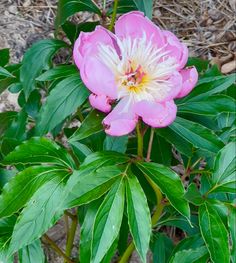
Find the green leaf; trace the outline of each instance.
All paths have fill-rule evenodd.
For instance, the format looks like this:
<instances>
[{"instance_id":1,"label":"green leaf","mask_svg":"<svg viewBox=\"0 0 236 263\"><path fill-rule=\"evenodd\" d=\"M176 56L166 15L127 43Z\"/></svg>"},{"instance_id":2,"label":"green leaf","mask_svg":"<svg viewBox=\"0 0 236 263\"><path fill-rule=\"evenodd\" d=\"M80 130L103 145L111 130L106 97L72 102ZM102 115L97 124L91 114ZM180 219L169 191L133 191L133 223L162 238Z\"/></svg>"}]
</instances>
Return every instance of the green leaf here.
<instances>
[{"instance_id":1,"label":"green leaf","mask_svg":"<svg viewBox=\"0 0 236 263\"><path fill-rule=\"evenodd\" d=\"M67 195L63 203L64 208L69 208L88 203L92 201L97 199L110 189L110 188L117 179L119 177L122 175L122 171L115 166L107 166L99 168L95 166L91 166L91 168L85 169L81 168L80 170L75 172L69 179L65 188L65 193Z\"/></svg>"},{"instance_id":2,"label":"green leaf","mask_svg":"<svg viewBox=\"0 0 236 263\"><path fill-rule=\"evenodd\" d=\"M123 216L125 193L125 185L121 176L120 180L117 180L112 187L109 192L106 196L97 213L95 218L93 234L92 247L92 258L91 262L95 263L99 263L103 258L106 254L118 235L121 225Z\"/></svg>"},{"instance_id":3,"label":"green leaf","mask_svg":"<svg viewBox=\"0 0 236 263\"><path fill-rule=\"evenodd\" d=\"M37 240L35 241L29 245L23 248L19 251L19 262L22 263L31 263L36 261L38 263L45 263L45 256L43 250L41 246L41 244L40 240Z\"/></svg>"},{"instance_id":4,"label":"green leaf","mask_svg":"<svg viewBox=\"0 0 236 263\"><path fill-rule=\"evenodd\" d=\"M99 25L99 21L93 22L86 22L78 24L75 24L69 21L66 21L62 26L63 31L67 34L66 35L72 44L74 44L74 43L78 37L81 31L82 32L90 32L94 31L97 25Z\"/></svg>"},{"instance_id":5,"label":"green leaf","mask_svg":"<svg viewBox=\"0 0 236 263\"><path fill-rule=\"evenodd\" d=\"M103 130L103 128L102 121L105 116L104 114L96 110L94 110L90 112L82 123L80 127L76 130L74 134L70 137L69 142L78 141L86 138Z\"/></svg>"},{"instance_id":6,"label":"green leaf","mask_svg":"<svg viewBox=\"0 0 236 263\"><path fill-rule=\"evenodd\" d=\"M16 220L16 216L15 215L13 216L0 219L0 262L5 263L13 263L13 258L8 256L7 254L9 243L9 241L11 237Z\"/></svg>"},{"instance_id":7,"label":"green leaf","mask_svg":"<svg viewBox=\"0 0 236 263\"><path fill-rule=\"evenodd\" d=\"M43 69L46 69L51 60L52 56L61 48L67 46L65 42L59 40L51 39L49 40L42 40L34 44L31 48L27 50L24 56L23 61L22 67L20 69L20 78L26 98L26 100L29 96L31 92L35 87L35 82L37 77L39 76Z\"/></svg>"},{"instance_id":8,"label":"green leaf","mask_svg":"<svg viewBox=\"0 0 236 263\"><path fill-rule=\"evenodd\" d=\"M48 182L38 189L38 190L32 197L23 210L18 218L15 226L13 232L12 237L9 248L9 253L10 255L16 251L29 244L40 237L59 219L63 212L60 207L61 200L64 188L64 182L70 173L67 172L57 172L58 176Z\"/></svg>"},{"instance_id":9,"label":"green leaf","mask_svg":"<svg viewBox=\"0 0 236 263\"><path fill-rule=\"evenodd\" d=\"M5 132L4 137L6 137L13 138L18 140L22 140L26 139L26 135L25 133L26 129L27 121L28 116L24 109L21 110L21 111L17 113L17 115L13 121L12 121L10 126L9 127Z\"/></svg>"},{"instance_id":10,"label":"green leaf","mask_svg":"<svg viewBox=\"0 0 236 263\"><path fill-rule=\"evenodd\" d=\"M138 163L137 164L138 168L154 182L166 196L169 201L174 208L188 219L190 219L190 211L188 203L184 197L185 191L184 192L184 187L180 178L175 172L166 167L165 166L154 163L148 163L140 162Z\"/></svg>"},{"instance_id":11,"label":"green leaf","mask_svg":"<svg viewBox=\"0 0 236 263\"><path fill-rule=\"evenodd\" d=\"M11 73L4 68L0 66L0 76L6 77L15 78Z\"/></svg>"},{"instance_id":12,"label":"green leaf","mask_svg":"<svg viewBox=\"0 0 236 263\"><path fill-rule=\"evenodd\" d=\"M75 74L78 73L78 69L74 66L76 65L60 65L48 70L35 79L38 81L50 81L61 78L64 78Z\"/></svg>"},{"instance_id":13,"label":"green leaf","mask_svg":"<svg viewBox=\"0 0 236 263\"><path fill-rule=\"evenodd\" d=\"M170 261L170 263L201 263L206 262L206 258L204 262L200 261L203 256L205 258L208 254L208 252L206 247L204 246L202 246L195 249L184 250L182 251L177 252L174 256Z\"/></svg>"},{"instance_id":14,"label":"green leaf","mask_svg":"<svg viewBox=\"0 0 236 263\"><path fill-rule=\"evenodd\" d=\"M150 237L151 233L151 218L146 197L140 184L136 177L132 174L130 170L128 170L126 180L126 191L127 207L128 221L131 234L136 248L143 262L146 262L146 256L149 246Z\"/></svg>"},{"instance_id":15,"label":"green leaf","mask_svg":"<svg viewBox=\"0 0 236 263\"><path fill-rule=\"evenodd\" d=\"M133 0L139 10L145 13L146 16L151 19L152 18L153 4L153 0Z\"/></svg>"},{"instance_id":16,"label":"green leaf","mask_svg":"<svg viewBox=\"0 0 236 263\"><path fill-rule=\"evenodd\" d=\"M176 149L181 153L188 157L191 157L193 154L193 145L188 141L182 137L176 132L167 127L168 128L155 129L155 133L160 136L167 141L175 146Z\"/></svg>"},{"instance_id":17,"label":"green leaf","mask_svg":"<svg viewBox=\"0 0 236 263\"><path fill-rule=\"evenodd\" d=\"M153 237L154 240L152 241L151 248L153 255L153 262L155 262L168 263L171 252L174 247L174 245L171 239L166 236L165 234L161 233L156 233Z\"/></svg>"},{"instance_id":18,"label":"green leaf","mask_svg":"<svg viewBox=\"0 0 236 263\"><path fill-rule=\"evenodd\" d=\"M0 194L2 190L2 189L7 182L16 174L16 170L9 170L0 168ZM0 198L1 200L1 196ZM0 205L1 207L1 203Z\"/></svg>"},{"instance_id":19,"label":"green leaf","mask_svg":"<svg viewBox=\"0 0 236 263\"><path fill-rule=\"evenodd\" d=\"M208 60L204 60L196 57L190 57L189 56L188 61L186 66L188 67L195 66L198 72L204 71L208 68L209 62Z\"/></svg>"},{"instance_id":20,"label":"green leaf","mask_svg":"<svg viewBox=\"0 0 236 263\"><path fill-rule=\"evenodd\" d=\"M172 123L169 127L180 136L195 146L195 147L203 149L213 153L217 153L224 145L223 143L217 135L207 128L197 123L178 117L177 117L174 123Z\"/></svg>"},{"instance_id":21,"label":"green leaf","mask_svg":"<svg viewBox=\"0 0 236 263\"><path fill-rule=\"evenodd\" d=\"M104 141L104 146L103 144L104 150L120 152L121 153L125 153L127 148L128 140L128 136L124 135L126 136L115 137L107 135Z\"/></svg>"},{"instance_id":22,"label":"green leaf","mask_svg":"<svg viewBox=\"0 0 236 263\"><path fill-rule=\"evenodd\" d=\"M87 145L74 141L72 142L70 142L70 144L75 155L81 163L82 162L83 162L86 157L92 153L92 150L88 147L87 146Z\"/></svg>"},{"instance_id":23,"label":"green leaf","mask_svg":"<svg viewBox=\"0 0 236 263\"><path fill-rule=\"evenodd\" d=\"M207 97L198 101L187 101L178 105L178 112L186 113L190 113L199 115L216 116L222 113L222 112L226 112L235 113L236 111L235 107L236 103L236 101L231 97L224 95L220 94L222 95L215 95Z\"/></svg>"},{"instance_id":24,"label":"green leaf","mask_svg":"<svg viewBox=\"0 0 236 263\"><path fill-rule=\"evenodd\" d=\"M45 163L53 165L57 165L70 168L74 167L74 163L70 155L62 148L54 142L42 137L41 139L36 137L24 142L20 145L4 159L3 163L4 165L23 164L38 164Z\"/></svg>"},{"instance_id":25,"label":"green leaf","mask_svg":"<svg viewBox=\"0 0 236 263\"><path fill-rule=\"evenodd\" d=\"M235 83L235 73L230 75L221 77L217 76L218 77L212 76L214 77L208 77L200 79L197 85L188 96L181 100L184 101L198 101L205 98L207 96L219 93L223 91L228 89L231 85Z\"/></svg>"},{"instance_id":26,"label":"green leaf","mask_svg":"<svg viewBox=\"0 0 236 263\"><path fill-rule=\"evenodd\" d=\"M212 184L213 182L212 189L208 192L228 192L235 193L236 185L235 167L236 159L235 155L236 151L236 146L234 142L230 142L232 143L227 144L217 155L215 160L213 176L212 177Z\"/></svg>"},{"instance_id":27,"label":"green leaf","mask_svg":"<svg viewBox=\"0 0 236 263\"><path fill-rule=\"evenodd\" d=\"M20 172L10 180L9 184L6 184L0 197L0 217L10 216L14 213L18 212L41 186L47 182L58 176L58 173L65 171L61 168L55 167L50 167L36 166L34 167L30 167Z\"/></svg>"},{"instance_id":28,"label":"green leaf","mask_svg":"<svg viewBox=\"0 0 236 263\"><path fill-rule=\"evenodd\" d=\"M80 250L79 248L80 254L79 252L80 262L83 263L90 263L91 253L91 244L92 240L93 228L95 217L97 213L97 211L101 203L101 199L99 199L94 201L89 204L86 213L83 223L81 227L80 244Z\"/></svg>"},{"instance_id":29,"label":"green leaf","mask_svg":"<svg viewBox=\"0 0 236 263\"><path fill-rule=\"evenodd\" d=\"M57 29L63 24L64 24L69 17L81 11L86 11L96 13L100 15L101 15L101 12L98 6L91 0L85 0L87 1L79 0L59 0L58 4L57 15L55 24Z\"/></svg>"},{"instance_id":30,"label":"green leaf","mask_svg":"<svg viewBox=\"0 0 236 263\"><path fill-rule=\"evenodd\" d=\"M137 6L136 5L133 0L120 0L118 1L117 14L121 14L136 10L138 10ZM113 6L107 11L107 15L111 15L113 11L114 5L113 3Z\"/></svg>"},{"instance_id":31,"label":"green leaf","mask_svg":"<svg viewBox=\"0 0 236 263\"><path fill-rule=\"evenodd\" d=\"M188 188L187 193L186 191L185 197L190 203L194 203L193 204L198 206L199 205L203 204L204 200L201 195L199 191L196 186L196 184L192 183L191 183Z\"/></svg>"},{"instance_id":32,"label":"green leaf","mask_svg":"<svg viewBox=\"0 0 236 263\"><path fill-rule=\"evenodd\" d=\"M17 113L13 111L7 111L0 113L0 137L1 137L10 125L17 115Z\"/></svg>"},{"instance_id":33,"label":"green leaf","mask_svg":"<svg viewBox=\"0 0 236 263\"><path fill-rule=\"evenodd\" d=\"M162 218L158 221L157 226L161 227L162 226L169 226L176 227L183 230L185 232L190 235L193 235L199 232L199 228L198 226L194 221L192 217L191 218L191 226L189 220L185 219L187 218L179 215L172 215L166 218Z\"/></svg>"},{"instance_id":34,"label":"green leaf","mask_svg":"<svg viewBox=\"0 0 236 263\"><path fill-rule=\"evenodd\" d=\"M17 78L7 77L8 78L0 79L0 94L9 87L11 86L11 84L18 82Z\"/></svg>"},{"instance_id":35,"label":"green leaf","mask_svg":"<svg viewBox=\"0 0 236 263\"><path fill-rule=\"evenodd\" d=\"M231 248L231 257L232 263L235 263L236 261L236 223L235 225L236 219L236 207L232 206L230 206L229 211L228 222L230 233L232 247Z\"/></svg>"},{"instance_id":36,"label":"green leaf","mask_svg":"<svg viewBox=\"0 0 236 263\"><path fill-rule=\"evenodd\" d=\"M229 249L228 234L224 224L220 216L216 210L215 211L214 207L207 203L204 204L199 207L199 222L202 236L205 242L210 254L211 260L215 263L223 263L221 262L229 263L230 261L230 254Z\"/></svg>"},{"instance_id":37,"label":"green leaf","mask_svg":"<svg viewBox=\"0 0 236 263\"><path fill-rule=\"evenodd\" d=\"M5 49L1 49L0 52L0 66L2 66L2 67L6 65L7 64L8 64L10 56L10 52L9 48L3 48Z\"/></svg>"},{"instance_id":38,"label":"green leaf","mask_svg":"<svg viewBox=\"0 0 236 263\"><path fill-rule=\"evenodd\" d=\"M64 120L71 114L75 112L78 107L82 105L89 95L88 91L81 80L79 74L76 74L65 79L58 83L50 93L44 105L42 106L39 119L36 125L36 134L42 135L50 131L54 128Z\"/></svg>"}]
</instances>

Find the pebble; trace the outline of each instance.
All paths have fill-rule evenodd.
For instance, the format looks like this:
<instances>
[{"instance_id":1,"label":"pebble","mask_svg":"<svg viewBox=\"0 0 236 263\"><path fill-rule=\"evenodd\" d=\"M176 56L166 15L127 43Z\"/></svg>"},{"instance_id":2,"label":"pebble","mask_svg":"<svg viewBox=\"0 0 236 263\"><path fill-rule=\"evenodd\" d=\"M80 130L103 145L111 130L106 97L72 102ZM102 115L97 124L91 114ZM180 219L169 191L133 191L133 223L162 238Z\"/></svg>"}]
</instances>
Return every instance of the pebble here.
<instances>
[{"instance_id":1,"label":"pebble","mask_svg":"<svg viewBox=\"0 0 236 263\"><path fill-rule=\"evenodd\" d=\"M233 60L225 64L221 67L221 71L224 75L225 74L229 73L235 70L236 68L236 60Z\"/></svg>"}]
</instances>

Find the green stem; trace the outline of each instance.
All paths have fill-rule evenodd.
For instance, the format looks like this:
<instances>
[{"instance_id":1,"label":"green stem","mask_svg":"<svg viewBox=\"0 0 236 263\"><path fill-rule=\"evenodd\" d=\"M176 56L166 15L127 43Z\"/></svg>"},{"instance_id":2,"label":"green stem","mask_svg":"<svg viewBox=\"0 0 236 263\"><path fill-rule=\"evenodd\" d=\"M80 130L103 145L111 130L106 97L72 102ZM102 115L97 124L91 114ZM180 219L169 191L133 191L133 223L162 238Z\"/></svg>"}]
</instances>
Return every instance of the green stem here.
<instances>
[{"instance_id":1,"label":"green stem","mask_svg":"<svg viewBox=\"0 0 236 263\"><path fill-rule=\"evenodd\" d=\"M202 170L193 170L195 171L191 171L190 174L201 174L206 173L207 174L211 174L211 172L210 171Z\"/></svg>"},{"instance_id":2,"label":"green stem","mask_svg":"<svg viewBox=\"0 0 236 263\"><path fill-rule=\"evenodd\" d=\"M131 255L135 248L134 242L132 241L129 245L126 250L122 256L122 257L119 261L119 263L124 263L128 262L129 259Z\"/></svg>"},{"instance_id":3,"label":"green stem","mask_svg":"<svg viewBox=\"0 0 236 263\"><path fill-rule=\"evenodd\" d=\"M73 246L73 243L77 227L78 221L77 216L72 214L68 212L65 213L70 217L72 221L71 226L69 231L66 245L66 249L65 253L67 257L70 257ZM65 260L64 262L66 263L67 261Z\"/></svg>"},{"instance_id":4,"label":"green stem","mask_svg":"<svg viewBox=\"0 0 236 263\"><path fill-rule=\"evenodd\" d=\"M107 9L106 8L106 0L103 0L103 10Z\"/></svg>"},{"instance_id":5,"label":"green stem","mask_svg":"<svg viewBox=\"0 0 236 263\"><path fill-rule=\"evenodd\" d=\"M138 122L136 127L137 135L138 145L138 149L137 151L138 157L143 158L143 136L141 132L141 124L142 123Z\"/></svg>"},{"instance_id":6,"label":"green stem","mask_svg":"<svg viewBox=\"0 0 236 263\"><path fill-rule=\"evenodd\" d=\"M118 0L114 0L114 4L112 17L111 22L109 28L110 31L112 31L115 23L117 11L118 4Z\"/></svg>"},{"instance_id":7,"label":"green stem","mask_svg":"<svg viewBox=\"0 0 236 263\"><path fill-rule=\"evenodd\" d=\"M58 247L57 245L48 235L44 234L44 237L47 242L51 247L54 251L56 251L58 255L62 256L64 258L65 262L70 263L75 263Z\"/></svg>"},{"instance_id":8,"label":"green stem","mask_svg":"<svg viewBox=\"0 0 236 263\"><path fill-rule=\"evenodd\" d=\"M147 154L146 161L149 162L150 162L151 158L151 154L153 142L154 136L154 131L155 131L153 127L151 130L150 137L149 141Z\"/></svg>"}]
</instances>

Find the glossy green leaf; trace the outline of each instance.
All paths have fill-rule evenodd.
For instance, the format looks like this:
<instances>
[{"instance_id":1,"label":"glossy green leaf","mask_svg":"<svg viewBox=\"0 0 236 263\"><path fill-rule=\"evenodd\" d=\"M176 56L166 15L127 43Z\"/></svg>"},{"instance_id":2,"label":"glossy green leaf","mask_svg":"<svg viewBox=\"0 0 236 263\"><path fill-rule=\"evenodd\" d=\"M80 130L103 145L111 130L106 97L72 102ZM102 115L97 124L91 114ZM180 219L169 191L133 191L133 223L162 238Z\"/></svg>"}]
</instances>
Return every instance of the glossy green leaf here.
<instances>
[{"instance_id":1,"label":"glossy green leaf","mask_svg":"<svg viewBox=\"0 0 236 263\"><path fill-rule=\"evenodd\" d=\"M8 78L0 79L0 94L14 83L18 82L17 78L7 77Z\"/></svg>"},{"instance_id":2,"label":"glossy green leaf","mask_svg":"<svg viewBox=\"0 0 236 263\"><path fill-rule=\"evenodd\" d=\"M115 137L107 135L104 141L104 146L103 144L104 150L113 151L124 153L126 152L128 141L128 136L124 135L126 136Z\"/></svg>"},{"instance_id":3,"label":"glossy green leaf","mask_svg":"<svg viewBox=\"0 0 236 263\"><path fill-rule=\"evenodd\" d=\"M169 263L201 263L206 262L207 258L204 257L208 255L208 251L206 247L204 246L202 246L195 249L192 249L180 251L176 253L172 259L171 259ZM203 256L205 261L200 261Z\"/></svg>"},{"instance_id":4,"label":"glossy green leaf","mask_svg":"<svg viewBox=\"0 0 236 263\"><path fill-rule=\"evenodd\" d=\"M153 4L153 0L133 0L139 10L145 13L146 16L151 19L152 18Z\"/></svg>"},{"instance_id":5,"label":"glossy green leaf","mask_svg":"<svg viewBox=\"0 0 236 263\"><path fill-rule=\"evenodd\" d=\"M136 248L142 260L142 262L146 262L146 256L149 246L150 237L151 233L151 218L146 197L140 184L136 177L129 170L126 179L126 191L127 207L128 221L131 234Z\"/></svg>"},{"instance_id":6,"label":"glossy green leaf","mask_svg":"<svg viewBox=\"0 0 236 263\"><path fill-rule=\"evenodd\" d=\"M157 233L153 235L153 239L151 244L151 248L153 255L153 262L169 263L169 258L174 247L174 245L171 239L166 236L165 234L161 233Z\"/></svg>"},{"instance_id":7,"label":"glossy green leaf","mask_svg":"<svg viewBox=\"0 0 236 263\"><path fill-rule=\"evenodd\" d=\"M236 160L235 154L236 152L236 146L234 142L230 142L232 143L227 144L217 155L215 160L213 176L212 177L212 184L213 182L212 188L209 192L228 192L235 193L236 185L236 166L235 168Z\"/></svg>"},{"instance_id":8,"label":"glossy green leaf","mask_svg":"<svg viewBox=\"0 0 236 263\"><path fill-rule=\"evenodd\" d=\"M86 11L99 14L100 16L101 14L101 12L97 5L96 5L94 1L90 0L82 1L84 0L59 0L57 12L56 22L55 23L57 29L60 25L64 24L69 17L81 11Z\"/></svg>"},{"instance_id":9,"label":"glossy green leaf","mask_svg":"<svg viewBox=\"0 0 236 263\"><path fill-rule=\"evenodd\" d=\"M99 25L99 21L93 22L86 22L78 24L75 24L69 21L66 21L62 26L63 31L67 34L66 35L72 44L74 44L74 43L78 37L81 31L82 32L90 32L94 31L97 25Z\"/></svg>"},{"instance_id":10,"label":"glossy green leaf","mask_svg":"<svg viewBox=\"0 0 236 263\"><path fill-rule=\"evenodd\" d=\"M178 117L177 117L175 121L169 127L180 136L195 146L195 147L203 149L213 153L217 153L224 145L223 143L218 136L209 129L197 123Z\"/></svg>"},{"instance_id":11,"label":"glossy green leaf","mask_svg":"<svg viewBox=\"0 0 236 263\"><path fill-rule=\"evenodd\" d=\"M61 48L67 46L65 42L59 40L53 39L49 39L51 40L42 40L34 44L31 48L27 50L24 56L23 61L22 67L20 69L20 78L26 98L28 98L31 92L35 87L35 79L39 76L43 69L46 69L51 60L52 56Z\"/></svg>"},{"instance_id":12,"label":"glossy green leaf","mask_svg":"<svg viewBox=\"0 0 236 263\"><path fill-rule=\"evenodd\" d=\"M42 135L50 131L67 118L71 114L75 112L77 108L83 104L89 95L88 91L80 78L79 74L73 75L65 79L58 83L50 93L44 105L42 106L39 119L36 125L36 134Z\"/></svg>"},{"instance_id":13,"label":"glossy green leaf","mask_svg":"<svg viewBox=\"0 0 236 263\"><path fill-rule=\"evenodd\" d=\"M88 203L92 201L97 199L110 189L111 185L122 175L122 171L115 166L107 166L99 168L91 166L91 168L86 169L82 169L78 171L74 172L74 174L69 179L65 188L65 193L67 196L62 204L65 208L69 208Z\"/></svg>"},{"instance_id":14,"label":"glossy green leaf","mask_svg":"<svg viewBox=\"0 0 236 263\"><path fill-rule=\"evenodd\" d=\"M0 217L8 216L14 213L19 211L25 204L42 185L58 176L57 174L63 171L63 168L54 167L50 167L36 166L34 167L30 167L20 172L10 180L9 184L6 184L0 197Z\"/></svg>"},{"instance_id":15,"label":"glossy green leaf","mask_svg":"<svg viewBox=\"0 0 236 263\"><path fill-rule=\"evenodd\" d=\"M14 119L17 115L17 113L13 111L6 111L1 113L0 114L0 137L1 137L10 125Z\"/></svg>"},{"instance_id":16,"label":"glossy green leaf","mask_svg":"<svg viewBox=\"0 0 236 263\"><path fill-rule=\"evenodd\" d=\"M58 220L63 213L63 210L60 209L60 205L63 192L64 188L64 181L68 177L69 173L62 172L58 173L58 177L51 180L45 184L35 193L22 211L17 221L13 231L12 237L9 248L9 254L11 254L25 246L28 245L40 237Z\"/></svg>"},{"instance_id":17,"label":"glossy green leaf","mask_svg":"<svg viewBox=\"0 0 236 263\"><path fill-rule=\"evenodd\" d=\"M176 132L167 127L168 128L155 129L156 134L160 136L164 139L170 143L181 153L188 157L191 157L193 154L193 146L189 141L182 137Z\"/></svg>"},{"instance_id":18,"label":"glossy green leaf","mask_svg":"<svg viewBox=\"0 0 236 263\"><path fill-rule=\"evenodd\" d=\"M86 157L92 153L92 150L86 145L79 142L73 141L74 142L70 142L70 144L74 153L80 162L83 162Z\"/></svg>"},{"instance_id":19,"label":"glossy green leaf","mask_svg":"<svg viewBox=\"0 0 236 263\"><path fill-rule=\"evenodd\" d=\"M0 76L3 77L7 77L14 78L14 76L8 71L4 68L0 66Z\"/></svg>"},{"instance_id":20,"label":"glossy green leaf","mask_svg":"<svg viewBox=\"0 0 236 263\"><path fill-rule=\"evenodd\" d=\"M235 113L236 111L236 101L231 97L224 95L220 94L222 95L215 95L207 97L198 101L187 101L178 105L178 112L189 113L200 115L209 116L216 116L222 113L222 112L226 112Z\"/></svg>"},{"instance_id":21,"label":"glossy green leaf","mask_svg":"<svg viewBox=\"0 0 236 263\"><path fill-rule=\"evenodd\" d=\"M4 169L0 168L0 195L2 190L2 189L7 182L16 174L16 170L13 169L11 170Z\"/></svg>"},{"instance_id":22,"label":"glossy green leaf","mask_svg":"<svg viewBox=\"0 0 236 263\"><path fill-rule=\"evenodd\" d=\"M208 60L204 60L196 57L190 57L189 56L188 61L186 66L188 67L195 66L198 72L200 72L206 70L208 68L209 62Z\"/></svg>"},{"instance_id":23,"label":"glossy green leaf","mask_svg":"<svg viewBox=\"0 0 236 263\"><path fill-rule=\"evenodd\" d=\"M0 262L7 263L13 263L13 258L7 255L9 243L12 233L16 221L16 217L15 215L13 216L0 219Z\"/></svg>"},{"instance_id":24,"label":"glossy green leaf","mask_svg":"<svg viewBox=\"0 0 236 263\"><path fill-rule=\"evenodd\" d=\"M174 208L188 219L190 218L190 211L188 203L184 197L185 192L184 187L179 176L173 171L166 167L165 166L154 163L148 163L140 162L137 164L138 168L154 182L166 196L169 201Z\"/></svg>"},{"instance_id":25,"label":"glossy green leaf","mask_svg":"<svg viewBox=\"0 0 236 263\"><path fill-rule=\"evenodd\" d=\"M13 138L18 140L22 140L26 139L26 134L25 134L27 122L27 118L28 118L27 114L23 108L21 111L17 113L17 115L11 123L7 130L5 132L4 136L6 137Z\"/></svg>"},{"instance_id":26,"label":"glossy green leaf","mask_svg":"<svg viewBox=\"0 0 236 263\"><path fill-rule=\"evenodd\" d=\"M76 65L61 65L57 66L48 70L35 79L38 81L50 81L61 78L64 78L72 75L78 73L78 69L74 66Z\"/></svg>"},{"instance_id":27,"label":"glossy green leaf","mask_svg":"<svg viewBox=\"0 0 236 263\"><path fill-rule=\"evenodd\" d=\"M231 259L232 263L235 263L236 261L236 222L236 207L232 206L230 206L229 210L228 223L230 232L231 242Z\"/></svg>"},{"instance_id":28,"label":"glossy green leaf","mask_svg":"<svg viewBox=\"0 0 236 263\"><path fill-rule=\"evenodd\" d=\"M21 249L18 254L19 256L19 263L30 263L34 262L41 263L45 263L45 256L43 250L41 246L41 244L40 240L37 240L35 241L29 245Z\"/></svg>"},{"instance_id":29,"label":"glossy green leaf","mask_svg":"<svg viewBox=\"0 0 236 263\"><path fill-rule=\"evenodd\" d=\"M103 128L102 121L105 116L104 114L96 110L94 110L90 112L82 123L81 125L70 138L69 140L70 142L77 141L84 139L88 137L93 134L100 132Z\"/></svg>"},{"instance_id":30,"label":"glossy green leaf","mask_svg":"<svg viewBox=\"0 0 236 263\"><path fill-rule=\"evenodd\" d=\"M191 183L188 188L187 192L185 193L185 197L190 203L194 203L193 204L198 206L199 205L203 204L204 200L199 191L197 188L196 184L192 183Z\"/></svg>"},{"instance_id":31,"label":"glossy green leaf","mask_svg":"<svg viewBox=\"0 0 236 263\"><path fill-rule=\"evenodd\" d=\"M46 138L38 138L36 137L24 142L20 145L4 159L3 164L8 165L17 164L21 163L22 164L36 164L47 163L53 165L58 165L70 168L74 166L73 160L67 152L62 148L54 142Z\"/></svg>"},{"instance_id":32,"label":"glossy green leaf","mask_svg":"<svg viewBox=\"0 0 236 263\"><path fill-rule=\"evenodd\" d=\"M198 101L205 98L207 96L219 93L223 91L228 89L231 85L235 83L235 73L232 74L227 76L220 77L222 76L217 76L217 78L215 77L216 76L203 78L199 80L198 84L186 98L182 99L182 101L194 101Z\"/></svg>"},{"instance_id":33,"label":"glossy green leaf","mask_svg":"<svg viewBox=\"0 0 236 263\"><path fill-rule=\"evenodd\" d=\"M121 226L123 215L125 195L125 186L122 176L119 181L118 179L112 187L109 192L106 196L97 213L95 218L93 234L92 247L92 258L91 262L95 263L99 263L103 258L106 254L109 249L112 245L118 235Z\"/></svg>"},{"instance_id":34,"label":"glossy green leaf","mask_svg":"<svg viewBox=\"0 0 236 263\"><path fill-rule=\"evenodd\" d=\"M119 0L118 2L117 13L120 14L126 13L131 11L138 10L137 6L136 5L133 0ZM112 8L111 8L107 11L107 15L111 15L113 11L113 5Z\"/></svg>"},{"instance_id":35,"label":"glossy green leaf","mask_svg":"<svg viewBox=\"0 0 236 263\"><path fill-rule=\"evenodd\" d=\"M90 203L88 206L85 217L83 223L81 227L80 244L80 250L79 248L80 254L79 252L80 262L83 263L90 263L91 253L91 244L92 240L93 228L95 217L97 213L97 211L101 203L101 198Z\"/></svg>"},{"instance_id":36,"label":"glossy green leaf","mask_svg":"<svg viewBox=\"0 0 236 263\"><path fill-rule=\"evenodd\" d=\"M8 64L10 56L10 50L7 48L3 48L5 49L1 49L0 52L0 66L2 66L2 67L6 65L7 64Z\"/></svg>"},{"instance_id":37,"label":"glossy green leaf","mask_svg":"<svg viewBox=\"0 0 236 263\"><path fill-rule=\"evenodd\" d=\"M230 258L229 243L227 230L220 216L215 208L206 202L205 204L201 205L199 209L199 222L202 236L204 240L209 251L210 255L211 258L214 263L228 263L230 262Z\"/></svg>"}]
</instances>

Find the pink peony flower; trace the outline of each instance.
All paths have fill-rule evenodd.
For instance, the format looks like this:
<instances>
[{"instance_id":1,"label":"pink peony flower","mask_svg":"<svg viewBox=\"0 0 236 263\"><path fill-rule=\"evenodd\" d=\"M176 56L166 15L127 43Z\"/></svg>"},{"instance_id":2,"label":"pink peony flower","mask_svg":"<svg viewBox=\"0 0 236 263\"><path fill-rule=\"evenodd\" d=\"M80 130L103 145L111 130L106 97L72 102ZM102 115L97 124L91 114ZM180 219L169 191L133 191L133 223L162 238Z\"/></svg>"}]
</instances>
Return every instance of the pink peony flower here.
<instances>
[{"instance_id":1,"label":"pink peony flower","mask_svg":"<svg viewBox=\"0 0 236 263\"><path fill-rule=\"evenodd\" d=\"M174 102L174 98L180 98L186 96L194 87L198 78L197 70L193 67L184 69L188 56L188 50L186 46L178 40L176 36L170 32L161 30L140 12L134 11L121 16L116 23L115 28L115 35L99 25L94 31L89 33L82 32L76 42L74 47L73 56L76 64L80 70L81 77L86 86L92 93L89 98L91 105L95 108L106 113L110 112L103 120L106 133L113 136L120 136L130 133L135 127L139 117L147 124L153 127L164 127L169 125L175 120L177 108ZM117 102L117 105L112 109L111 104Z\"/></svg>"}]
</instances>

